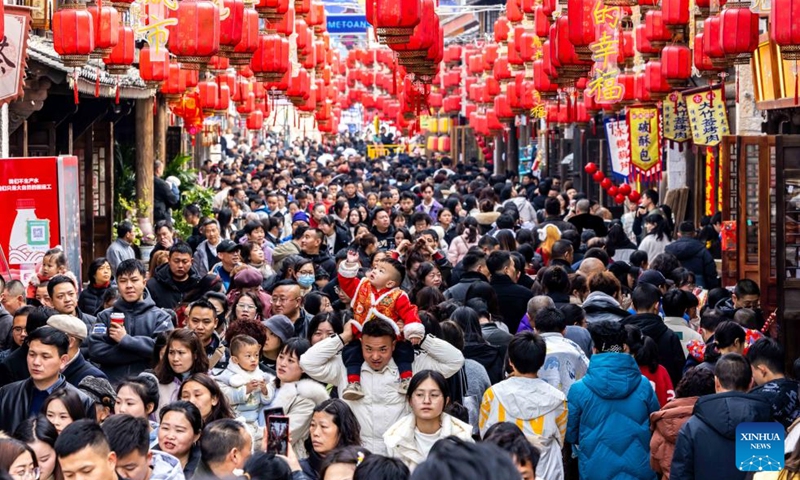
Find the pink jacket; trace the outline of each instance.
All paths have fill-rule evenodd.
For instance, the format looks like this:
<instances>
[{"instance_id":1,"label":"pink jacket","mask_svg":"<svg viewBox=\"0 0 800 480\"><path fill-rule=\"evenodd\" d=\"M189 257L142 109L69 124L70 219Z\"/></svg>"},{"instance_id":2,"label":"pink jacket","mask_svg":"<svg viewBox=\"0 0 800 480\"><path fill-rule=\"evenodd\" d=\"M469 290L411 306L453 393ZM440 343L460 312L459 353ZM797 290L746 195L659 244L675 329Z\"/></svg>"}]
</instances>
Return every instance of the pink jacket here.
<instances>
[{"instance_id":1,"label":"pink jacket","mask_svg":"<svg viewBox=\"0 0 800 480\"><path fill-rule=\"evenodd\" d=\"M462 234L454 238L451 243L447 253L447 257L449 262L454 265L461 261L471 247L477 245L477 241L474 243L468 243Z\"/></svg>"}]
</instances>

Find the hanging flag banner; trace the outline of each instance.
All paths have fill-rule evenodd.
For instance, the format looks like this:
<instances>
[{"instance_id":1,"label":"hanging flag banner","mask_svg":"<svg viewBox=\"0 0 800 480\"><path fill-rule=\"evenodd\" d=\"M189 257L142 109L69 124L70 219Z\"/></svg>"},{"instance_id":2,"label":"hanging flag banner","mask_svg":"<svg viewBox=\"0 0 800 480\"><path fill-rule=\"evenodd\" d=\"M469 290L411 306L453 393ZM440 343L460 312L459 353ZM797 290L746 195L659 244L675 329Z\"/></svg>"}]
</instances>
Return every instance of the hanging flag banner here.
<instances>
[{"instance_id":1,"label":"hanging flag banner","mask_svg":"<svg viewBox=\"0 0 800 480\"><path fill-rule=\"evenodd\" d=\"M619 121L611 119L606 121L605 125L609 148L609 157L611 161L612 174L617 180L622 181L627 179L630 175L630 160L631 156L630 141L627 121L623 120Z\"/></svg>"},{"instance_id":2,"label":"hanging flag banner","mask_svg":"<svg viewBox=\"0 0 800 480\"><path fill-rule=\"evenodd\" d=\"M689 126L688 112L685 100L681 92L676 91L669 94L662 104L663 120L663 131L662 135L664 140L668 140L675 143L681 144L691 139L691 132Z\"/></svg>"},{"instance_id":3,"label":"hanging flag banner","mask_svg":"<svg viewBox=\"0 0 800 480\"><path fill-rule=\"evenodd\" d=\"M661 159L660 134L660 122L658 110L655 106L651 108L628 108L628 121L630 136L631 166L633 176L637 180L660 175L662 170Z\"/></svg>"},{"instance_id":4,"label":"hanging flag banner","mask_svg":"<svg viewBox=\"0 0 800 480\"><path fill-rule=\"evenodd\" d=\"M691 134L695 145L704 146L717 146L721 141L722 136L730 134L722 87L718 86L703 90L684 94L685 98L691 130Z\"/></svg>"}]
</instances>

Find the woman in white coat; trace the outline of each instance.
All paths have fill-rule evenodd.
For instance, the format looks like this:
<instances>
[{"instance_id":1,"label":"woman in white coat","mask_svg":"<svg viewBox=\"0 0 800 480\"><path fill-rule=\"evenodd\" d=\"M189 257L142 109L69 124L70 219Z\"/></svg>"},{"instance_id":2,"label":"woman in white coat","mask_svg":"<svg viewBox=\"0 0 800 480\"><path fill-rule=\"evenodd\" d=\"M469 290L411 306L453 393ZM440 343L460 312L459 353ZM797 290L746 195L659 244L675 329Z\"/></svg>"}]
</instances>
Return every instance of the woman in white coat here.
<instances>
[{"instance_id":1,"label":"woman in white coat","mask_svg":"<svg viewBox=\"0 0 800 480\"><path fill-rule=\"evenodd\" d=\"M278 388L275 399L269 407L282 407L285 415L289 417L290 435L293 449L299 459L305 458L307 454L304 444L309 435L309 429L315 407L329 398L325 386L307 377L300 366L299 361L300 356L310 348L310 344L306 339L294 338L288 340L280 352L276 361L276 368Z\"/></svg>"},{"instance_id":2,"label":"woman in white coat","mask_svg":"<svg viewBox=\"0 0 800 480\"><path fill-rule=\"evenodd\" d=\"M412 470L426 459L431 448L438 440L451 436L455 436L465 441L472 441L472 426L443 412L450 399L447 382L442 374L430 370L424 370L415 374L410 382L407 397L412 413L403 417L390 427L383 436L389 456L397 458Z\"/></svg>"}]
</instances>

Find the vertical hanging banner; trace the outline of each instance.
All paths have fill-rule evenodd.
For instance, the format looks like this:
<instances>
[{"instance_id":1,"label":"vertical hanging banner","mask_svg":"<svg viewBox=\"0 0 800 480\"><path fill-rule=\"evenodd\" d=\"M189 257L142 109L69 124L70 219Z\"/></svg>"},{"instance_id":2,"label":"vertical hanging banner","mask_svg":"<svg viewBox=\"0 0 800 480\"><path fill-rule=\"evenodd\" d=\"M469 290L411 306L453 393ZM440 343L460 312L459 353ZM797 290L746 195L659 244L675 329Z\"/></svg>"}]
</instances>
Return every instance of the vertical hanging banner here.
<instances>
[{"instance_id":1,"label":"vertical hanging banner","mask_svg":"<svg viewBox=\"0 0 800 480\"><path fill-rule=\"evenodd\" d=\"M589 45L594 65L590 80L587 86L589 96L594 98L597 103L617 103L624 97L624 86L617 82L617 78L620 73L617 63L619 52L619 25L623 15L622 7L606 6L603 0L597 0L592 10L592 19L594 23L596 32L595 41Z\"/></svg>"},{"instance_id":2,"label":"vertical hanging banner","mask_svg":"<svg viewBox=\"0 0 800 480\"><path fill-rule=\"evenodd\" d=\"M657 179L662 172L660 137L660 121L658 108L654 107L628 108L628 122L630 134L631 166L632 174L637 181L645 179L650 180Z\"/></svg>"},{"instance_id":3,"label":"vertical hanging banner","mask_svg":"<svg viewBox=\"0 0 800 480\"><path fill-rule=\"evenodd\" d=\"M605 126L607 135L609 150L609 157L611 161L611 167L613 176L620 181L627 180L630 175L630 160L631 156L629 131L627 122L624 120L615 120L611 119L606 121Z\"/></svg>"},{"instance_id":4,"label":"vertical hanging banner","mask_svg":"<svg viewBox=\"0 0 800 480\"><path fill-rule=\"evenodd\" d=\"M722 136L730 134L722 87L717 86L684 94L692 136L695 145L706 146L717 146L721 141Z\"/></svg>"},{"instance_id":5,"label":"vertical hanging banner","mask_svg":"<svg viewBox=\"0 0 800 480\"><path fill-rule=\"evenodd\" d=\"M691 139L691 133L689 125L689 120L686 102L681 92L676 91L669 94L662 104L663 120L663 140L668 140L672 143L676 143L681 144Z\"/></svg>"}]
</instances>

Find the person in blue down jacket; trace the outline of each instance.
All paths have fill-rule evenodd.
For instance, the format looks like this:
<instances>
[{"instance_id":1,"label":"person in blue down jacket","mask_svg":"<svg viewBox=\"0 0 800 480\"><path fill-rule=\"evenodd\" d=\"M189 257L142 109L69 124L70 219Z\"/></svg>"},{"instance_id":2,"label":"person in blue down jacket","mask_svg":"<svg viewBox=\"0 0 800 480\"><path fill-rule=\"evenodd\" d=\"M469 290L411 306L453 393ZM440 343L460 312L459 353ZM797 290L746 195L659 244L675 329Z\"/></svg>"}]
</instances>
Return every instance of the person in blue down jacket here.
<instances>
[{"instance_id":1,"label":"person in blue down jacket","mask_svg":"<svg viewBox=\"0 0 800 480\"><path fill-rule=\"evenodd\" d=\"M571 387L568 396L568 418L566 441L573 445L578 454L580 478L584 480L656 480L656 475L649 465L650 449L649 415L660 408L652 385L641 373L625 342L626 334L624 326L618 322L600 321L588 326L594 345L594 353L585 376Z\"/></svg>"},{"instance_id":2,"label":"person in blue down jacket","mask_svg":"<svg viewBox=\"0 0 800 480\"><path fill-rule=\"evenodd\" d=\"M102 370L113 384L128 376L135 376L149 367L155 345L155 338L158 333L173 329L171 315L156 306L145 287L145 267L139 260L131 259L122 262L116 272L120 297L111 308L104 310L98 314L96 323L89 337L89 351L90 359L99 364ZM124 313L124 324L112 324L110 316L114 313Z\"/></svg>"},{"instance_id":3,"label":"person in blue down jacket","mask_svg":"<svg viewBox=\"0 0 800 480\"><path fill-rule=\"evenodd\" d=\"M675 446L670 473L670 480L711 479L740 480L747 479L750 472L738 471L735 452L736 428L741 422L768 422L772 420L771 406L768 401L759 396L746 393L752 383L752 372L750 364L746 358L736 352L723 355L717 362L715 369L715 384L716 394L701 397L695 405L693 415L680 429ZM782 450L768 454L777 460L783 456Z\"/></svg>"}]
</instances>

